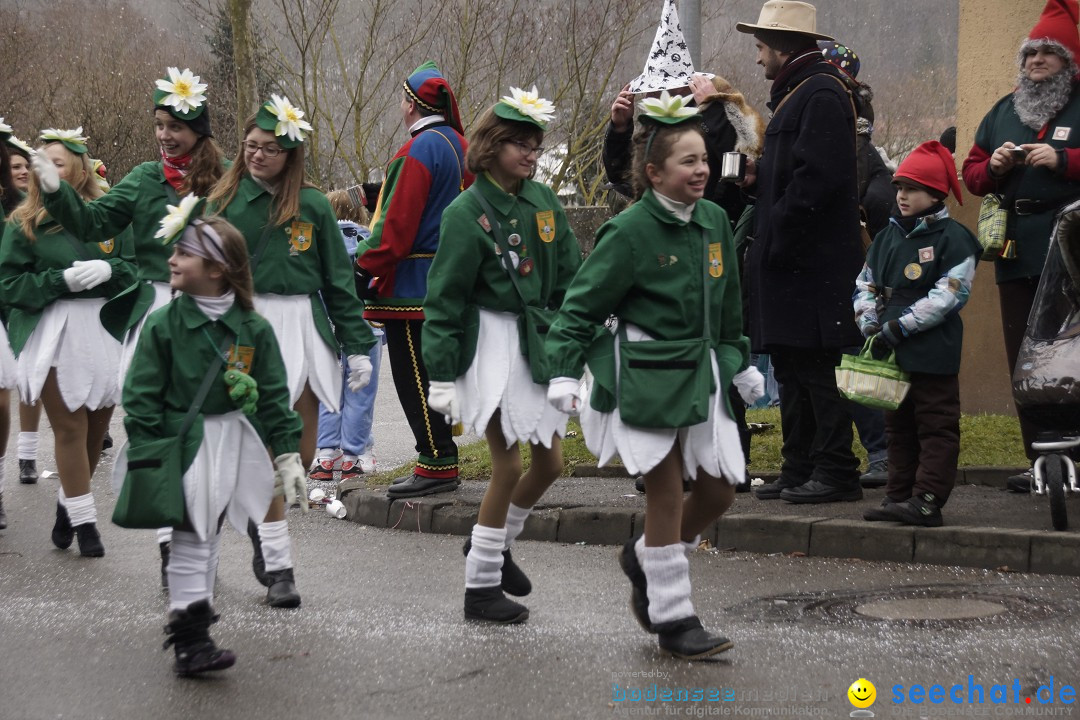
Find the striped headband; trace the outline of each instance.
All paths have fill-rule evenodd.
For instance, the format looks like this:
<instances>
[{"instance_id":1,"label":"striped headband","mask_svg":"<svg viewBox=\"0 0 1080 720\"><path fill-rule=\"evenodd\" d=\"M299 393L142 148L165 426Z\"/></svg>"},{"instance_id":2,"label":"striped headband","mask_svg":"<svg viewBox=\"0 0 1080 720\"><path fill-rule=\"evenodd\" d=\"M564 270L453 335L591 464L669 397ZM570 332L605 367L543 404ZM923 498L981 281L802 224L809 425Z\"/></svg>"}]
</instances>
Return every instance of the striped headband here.
<instances>
[{"instance_id":1,"label":"striped headband","mask_svg":"<svg viewBox=\"0 0 1080 720\"><path fill-rule=\"evenodd\" d=\"M219 263L227 269L229 267L224 255L223 240L213 227L201 219L195 219L187 227L181 237L177 242L178 247L188 253Z\"/></svg>"}]
</instances>

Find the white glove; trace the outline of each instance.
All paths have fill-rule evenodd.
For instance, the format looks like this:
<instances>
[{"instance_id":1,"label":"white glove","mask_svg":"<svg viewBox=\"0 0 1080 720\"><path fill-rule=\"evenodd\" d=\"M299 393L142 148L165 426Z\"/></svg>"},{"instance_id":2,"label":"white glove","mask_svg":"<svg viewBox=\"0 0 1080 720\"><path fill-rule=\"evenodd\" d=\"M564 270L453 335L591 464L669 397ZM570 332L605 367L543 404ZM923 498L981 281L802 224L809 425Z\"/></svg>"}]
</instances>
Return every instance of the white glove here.
<instances>
[{"instance_id":1,"label":"white glove","mask_svg":"<svg viewBox=\"0 0 1080 720\"><path fill-rule=\"evenodd\" d=\"M371 379L373 367L368 355L350 355L347 359L349 370L349 375L347 381L348 387L351 392L357 392L368 385Z\"/></svg>"},{"instance_id":2,"label":"white glove","mask_svg":"<svg viewBox=\"0 0 1080 720\"><path fill-rule=\"evenodd\" d=\"M293 452L283 454L276 457L274 463L277 470L275 474L275 484L276 494L283 494L287 507L299 502L303 513L308 512L306 474L303 467L299 453ZM280 484L280 491L277 490Z\"/></svg>"},{"instance_id":3,"label":"white glove","mask_svg":"<svg viewBox=\"0 0 1080 720\"><path fill-rule=\"evenodd\" d=\"M31 158L30 164L33 171L37 177L40 188L46 194L50 194L59 190L60 186L60 179L58 171L50 158L43 152L34 152Z\"/></svg>"},{"instance_id":4,"label":"white glove","mask_svg":"<svg viewBox=\"0 0 1080 720\"><path fill-rule=\"evenodd\" d=\"M581 407L580 387L581 383L580 379L561 377L549 380L547 398L549 403L560 412L575 416L580 413Z\"/></svg>"},{"instance_id":5,"label":"white glove","mask_svg":"<svg viewBox=\"0 0 1080 720\"><path fill-rule=\"evenodd\" d=\"M743 401L748 405L752 405L765 396L765 382L764 378L758 369L754 366L750 366L745 370L735 375L733 381Z\"/></svg>"},{"instance_id":6,"label":"white glove","mask_svg":"<svg viewBox=\"0 0 1080 720\"><path fill-rule=\"evenodd\" d=\"M438 381L429 381L428 406L433 410L444 415L448 423L454 423L460 421L460 411L454 382Z\"/></svg>"},{"instance_id":7,"label":"white glove","mask_svg":"<svg viewBox=\"0 0 1080 720\"><path fill-rule=\"evenodd\" d=\"M89 290L109 280L112 274L112 267L107 261L99 259L85 261L75 261L71 268L76 270L76 277L83 286L83 289Z\"/></svg>"},{"instance_id":8,"label":"white glove","mask_svg":"<svg viewBox=\"0 0 1080 720\"><path fill-rule=\"evenodd\" d=\"M81 292L87 288L80 278L79 268L73 266L63 270L63 278L69 290L74 293Z\"/></svg>"}]
</instances>

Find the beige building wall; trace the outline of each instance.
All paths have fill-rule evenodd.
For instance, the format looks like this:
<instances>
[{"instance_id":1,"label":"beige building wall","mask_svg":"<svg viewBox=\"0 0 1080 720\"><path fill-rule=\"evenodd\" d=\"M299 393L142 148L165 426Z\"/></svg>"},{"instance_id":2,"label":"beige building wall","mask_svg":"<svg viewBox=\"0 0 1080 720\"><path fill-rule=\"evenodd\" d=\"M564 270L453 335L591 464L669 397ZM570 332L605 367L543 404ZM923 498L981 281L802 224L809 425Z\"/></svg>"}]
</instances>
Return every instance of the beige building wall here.
<instances>
[{"instance_id":1,"label":"beige building wall","mask_svg":"<svg viewBox=\"0 0 1080 720\"><path fill-rule=\"evenodd\" d=\"M1021 42L1035 25L1045 4L1045 0L959 0L959 21L957 84L957 164L959 169L973 143L975 132L984 115L998 99L1011 91L1017 74L1016 55ZM971 299L962 313L965 325L964 354L960 376L962 410L966 413L1012 413L1011 388L1001 330L999 305L992 262L979 265ZM956 209L954 216L975 231L980 198L968 195L965 188L964 207Z\"/></svg>"}]
</instances>

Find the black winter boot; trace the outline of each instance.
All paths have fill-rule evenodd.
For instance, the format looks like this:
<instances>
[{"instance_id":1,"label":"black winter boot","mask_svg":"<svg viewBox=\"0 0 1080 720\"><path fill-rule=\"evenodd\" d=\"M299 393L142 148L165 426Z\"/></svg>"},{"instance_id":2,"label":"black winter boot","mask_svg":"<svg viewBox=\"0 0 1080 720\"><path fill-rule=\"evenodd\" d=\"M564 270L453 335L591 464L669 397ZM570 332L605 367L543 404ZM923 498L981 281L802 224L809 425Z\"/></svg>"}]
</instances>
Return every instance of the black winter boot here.
<instances>
[{"instance_id":1,"label":"black winter boot","mask_svg":"<svg viewBox=\"0 0 1080 720\"><path fill-rule=\"evenodd\" d=\"M6 513L3 506L3 497L0 493L0 530L7 528L7 522Z\"/></svg>"},{"instance_id":2,"label":"black winter boot","mask_svg":"<svg viewBox=\"0 0 1080 720\"><path fill-rule=\"evenodd\" d=\"M19 459L20 476L19 479L21 484L34 484L38 482L39 476L36 467L36 461L33 459Z\"/></svg>"},{"instance_id":3,"label":"black winter boot","mask_svg":"<svg viewBox=\"0 0 1080 720\"><path fill-rule=\"evenodd\" d=\"M679 620L654 624L652 629L659 634L659 645L661 650L677 658L689 660L702 659L732 648L734 643L725 637L712 635L704 629L697 616L693 615Z\"/></svg>"},{"instance_id":4,"label":"black winter boot","mask_svg":"<svg viewBox=\"0 0 1080 720\"><path fill-rule=\"evenodd\" d=\"M514 561L511 555L511 551L507 549L502 552L503 560L501 571L501 589L508 594L519 597L524 597L531 593L532 588L531 581ZM463 546L463 554L467 557L472 546L470 537Z\"/></svg>"},{"instance_id":5,"label":"black winter boot","mask_svg":"<svg viewBox=\"0 0 1080 720\"><path fill-rule=\"evenodd\" d=\"M165 633L169 636L163 645L163 650L173 645L176 659L174 669L177 674L184 677L206 672L220 670L230 667L235 663L236 655L230 650L217 648L208 631L211 624L217 622L219 616L214 615L207 599L190 604L185 610L174 610L169 613L169 624L165 626Z\"/></svg>"},{"instance_id":6,"label":"black winter boot","mask_svg":"<svg viewBox=\"0 0 1080 720\"><path fill-rule=\"evenodd\" d=\"M60 549L66 549L70 547L74 539L74 530L71 524L66 508L58 501L56 508L56 520L52 531L51 538L54 545Z\"/></svg>"},{"instance_id":7,"label":"black winter boot","mask_svg":"<svg viewBox=\"0 0 1080 720\"><path fill-rule=\"evenodd\" d=\"M247 532L253 544L254 551L252 561L252 566L255 576L260 583L268 588L271 584L271 581L265 569L265 562L261 548L261 541L259 535L258 526L254 521L249 519Z\"/></svg>"},{"instance_id":8,"label":"black winter boot","mask_svg":"<svg viewBox=\"0 0 1080 720\"><path fill-rule=\"evenodd\" d=\"M170 557L170 541L167 541L159 543L159 548L161 559L161 586L163 590L168 590L169 584L167 570Z\"/></svg>"},{"instance_id":9,"label":"black winter boot","mask_svg":"<svg viewBox=\"0 0 1080 720\"><path fill-rule=\"evenodd\" d=\"M648 632L655 633L656 631L653 627L648 615L649 602L647 594L647 579L636 555L635 547L636 539L627 542L620 553L620 565L623 571L630 580L632 585L631 601L630 605L633 614L638 623Z\"/></svg>"},{"instance_id":10,"label":"black winter boot","mask_svg":"<svg viewBox=\"0 0 1080 720\"><path fill-rule=\"evenodd\" d=\"M105 550L95 523L87 523L75 527L74 530L78 538L79 551L81 556L86 557L101 557L105 555Z\"/></svg>"},{"instance_id":11,"label":"black winter boot","mask_svg":"<svg viewBox=\"0 0 1080 720\"><path fill-rule=\"evenodd\" d=\"M521 623L528 619L529 612L526 607L505 597L499 586L478 588L466 588L464 607L465 619L502 624L510 624Z\"/></svg>"},{"instance_id":12,"label":"black winter boot","mask_svg":"<svg viewBox=\"0 0 1080 720\"><path fill-rule=\"evenodd\" d=\"M297 608L301 603L301 598L295 586L294 575L292 567L280 570L267 572L266 575L269 581L266 599L268 606L279 608Z\"/></svg>"}]
</instances>

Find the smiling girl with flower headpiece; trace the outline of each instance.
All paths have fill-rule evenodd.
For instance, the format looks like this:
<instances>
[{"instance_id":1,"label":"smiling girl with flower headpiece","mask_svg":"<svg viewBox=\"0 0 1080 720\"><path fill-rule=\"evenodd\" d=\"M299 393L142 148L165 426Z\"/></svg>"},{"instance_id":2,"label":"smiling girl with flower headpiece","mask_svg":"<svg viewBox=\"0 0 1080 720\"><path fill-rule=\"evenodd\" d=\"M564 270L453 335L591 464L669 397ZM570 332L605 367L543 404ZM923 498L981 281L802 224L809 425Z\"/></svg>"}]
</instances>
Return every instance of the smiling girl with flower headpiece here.
<instances>
[{"instance_id":1,"label":"smiling girl with flower headpiece","mask_svg":"<svg viewBox=\"0 0 1080 720\"><path fill-rule=\"evenodd\" d=\"M0 251L0 301L11 308L8 327L10 344L17 357L18 386L22 400L30 405L41 399L56 440L55 456L61 484L52 541L60 549L68 548L77 534L81 555L95 557L105 554L96 525L96 511L89 483L102 449L102 441L120 394L116 369L121 347L103 328L98 314L105 301L135 281L133 267L120 258L121 237L93 244L82 242L54 220L44 208L38 181L32 179L27 196L7 222ZM78 203L101 196L87 154L86 139L79 128L72 131L45 130L41 136L44 146L35 153L34 164L48 163L54 176L66 180Z\"/></svg>"},{"instance_id":2,"label":"smiling girl with flower headpiece","mask_svg":"<svg viewBox=\"0 0 1080 720\"><path fill-rule=\"evenodd\" d=\"M235 162L208 198L211 210L229 220L245 237L252 260L256 310L269 321L277 336L287 371L292 403L304 421L299 453L306 468L314 460L319 401L336 413L341 399L342 372L339 356L345 353L349 369L348 386L355 391L369 383L372 366L367 354L376 340L362 317L336 216L326 197L304 179L305 143L312 129L302 110L290 103L287 97L274 95L247 121ZM264 562L269 604L291 608L301 603L295 585L284 502L277 497L262 525L248 527L256 550L256 562ZM296 492L306 508L306 484Z\"/></svg>"},{"instance_id":3,"label":"smiling girl with flower headpiece","mask_svg":"<svg viewBox=\"0 0 1080 720\"><path fill-rule=\"evenodd\" d=\"M740 287L730 224L723 208L703 198L709 171L704 140L696 112L665 92L642 103L633 156L634 180L641 199L599 229L595 250L583 263L549 332L546 347L553 360L548 398L556 408L582 408L582 427L588 447L604 465L617 454L631 474L644 474L647 503L644 534L624 547L620 561L632 584L632 606L636 619L647 631L658 634L661 650L684 659L699 659L731 648L730 640L705 632L691 605L688 552L697 548L700 533L732 504L735 483L745 475L745 464L736 426L726 397L733 382L748 404L763 393L762 375L749 365L748 342L743 333ZM593 377L591 397L582 400L577 381L587 361ZM595 332L612 314L618 319L617 333L604 332L594 343ZM690 497L682 501L682 480L692 480Z\"/></svg>"},{"instance_id":4,"label":"smiling girl with flower headpiece","mask_svg":"<svg viewBox=\"0 0 1080 720\"><path fill-rule=\"evenodd\" d=\"M440 243L429 273L422 334L423 359L430 378L429 407L486 436L492 457L492 476L466 551L464 614L468 619L500 623L523 622L529 615L526 607L505 597L503 591L519 596L529 594L532 584L511 558L510 548L534 505L562 471L561 438L565 435L568 416L545 403L547 380L544 358L537 352L547 325L545 318L557 308L580 262L580 250L557 197L546 185L533 181L547 124L554 116L554 106L532 91L515 89L481 117L469 138L466 164L477 180L444 210L439 234L453 240ZM519 446L526 441L531 447L531 466L523 476Z\"/></svg>"}]
</instances>

